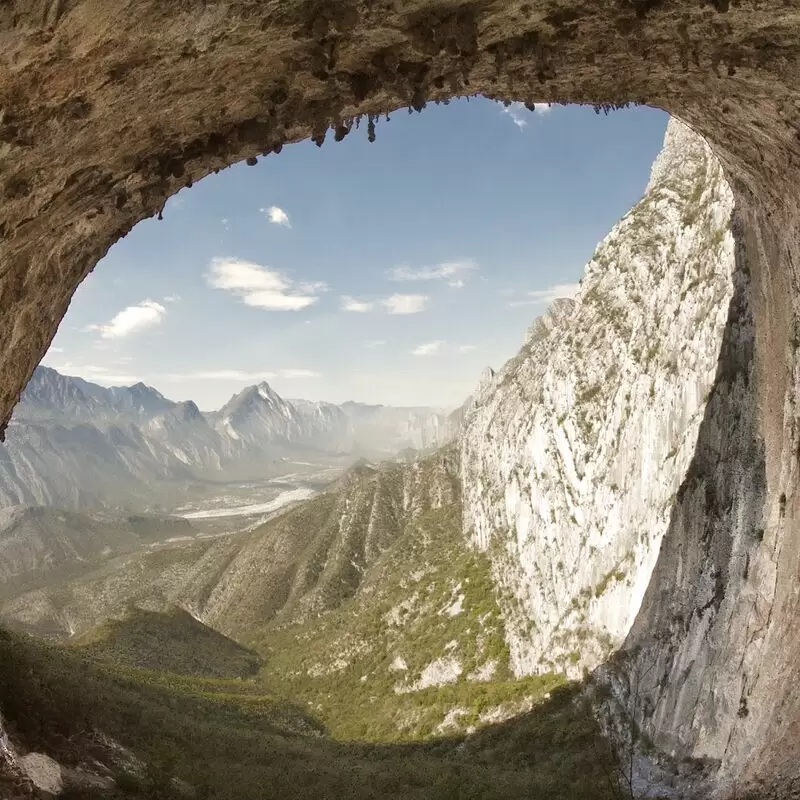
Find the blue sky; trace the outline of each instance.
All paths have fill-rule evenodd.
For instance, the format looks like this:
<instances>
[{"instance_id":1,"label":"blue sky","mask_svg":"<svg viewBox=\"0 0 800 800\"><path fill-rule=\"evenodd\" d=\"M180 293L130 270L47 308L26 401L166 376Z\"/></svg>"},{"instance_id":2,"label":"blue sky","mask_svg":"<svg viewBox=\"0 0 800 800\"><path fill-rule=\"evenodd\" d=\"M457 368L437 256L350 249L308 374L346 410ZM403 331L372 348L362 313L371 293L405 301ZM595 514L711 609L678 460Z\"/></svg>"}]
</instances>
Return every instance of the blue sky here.
<instances>
[{"instance_id":1,"label":"blue sky","mask_svg":"<svg viewBox=\"0 0 800 800\"><path fill-rule=\"evenodd\" d=\"M569 292L600 239L643 193L652 162L661 145L668 116L657 110L640 108L603 115L579 106L525 109L472 98L426 108L420 115L399 111L377 125L377 141L369 144L365 125L338 144L330 137L321 149L308 141L292 145L250 167L242 162L179 193L168 202L161 221L145 220L114 247L78 289L44 364L106 385L146 381L173 399L193 399L204 409L216 408L244 386L266 379L284 396L408 405L456 406L471 392L487 364L496 368L516 352L532 319L542 312L551 297Z\"/></svg>"}]
</instances>

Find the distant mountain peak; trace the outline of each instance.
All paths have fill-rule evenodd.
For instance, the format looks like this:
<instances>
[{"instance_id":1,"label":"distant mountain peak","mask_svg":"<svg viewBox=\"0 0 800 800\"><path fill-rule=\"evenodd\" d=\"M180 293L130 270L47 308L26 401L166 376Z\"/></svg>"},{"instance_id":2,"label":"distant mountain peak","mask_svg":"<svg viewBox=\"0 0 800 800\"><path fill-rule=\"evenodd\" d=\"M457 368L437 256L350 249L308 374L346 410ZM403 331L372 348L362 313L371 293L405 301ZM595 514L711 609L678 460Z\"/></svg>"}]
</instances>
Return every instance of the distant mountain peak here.
<instances>
[{"instance_id":1,"label":"distant mountain peak","mask_svg":"<svg viewBox=\"0 0 800 800\"><path fill-rule=\"evenodd\" d=\"M161 399L165 399L163 394L153 387L139 381L127 387L116 387L119 388L127 388L132 394L140 394L153 395Z\"/></svg>"},{"instance_id":2,"label":"distant mountain peak","mask_svg":"<svg viewBox=\"0 0 800 800\"><path fill-rule=\"evenodd\" d=\"M286 402L278 394L266 381L262 381L255 387L259 396L264 400L271 402Z\"/></svg>"}]
</instances>

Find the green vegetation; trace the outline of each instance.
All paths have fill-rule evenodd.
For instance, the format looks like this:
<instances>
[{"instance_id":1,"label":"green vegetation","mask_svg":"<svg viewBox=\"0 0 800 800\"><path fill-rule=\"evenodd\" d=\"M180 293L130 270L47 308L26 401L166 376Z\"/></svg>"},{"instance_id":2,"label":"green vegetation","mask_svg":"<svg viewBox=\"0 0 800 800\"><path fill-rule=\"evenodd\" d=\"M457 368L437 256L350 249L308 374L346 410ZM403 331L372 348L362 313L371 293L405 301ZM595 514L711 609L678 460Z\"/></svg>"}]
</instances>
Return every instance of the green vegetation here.
<instances>
[{"instance_id":1,"label":"green vegetation","mask_svg":"<svg viewBox=\"0 0 800 800\"><path fill-rule=\"evenodd\" d=\"M607 573L597 584L594 589L594 596L597 598L601 597L607 590L612 582L621 582L626 579L626 574L624 570L617 568Z\"/></svg>"},{"instance_id":2,"label":"green vegetation","mask_svg":"<svg viewBox=\"0 0 800 800\"><path fill-rule=\"evenodd\" d=\"M258 655L196 620L188 612L175 608L162 614L133 607L123 619L107 621L75 641L72 645L82 648L87 654L122 665L177 674L222 678L229 677L243 677L255 674L262 664Z\"/></svg>"},{"instance_id":3,"label":"green vegetation","mask_svg":"<svg viewBox=\"0 0 800 800\"><path fill-rule=\"evenodd\" d=\"M468 711L461 721L465 725L491 701L496 705L530 696L537 697L559 682L551 676L511 682L503 626L486 555L467 546L462 538L460 508L456 504L420 513L380 557L355 595L335 609L314 618L286 622L270 628L249 643L267 658L262 678L272 691L315 710L335 737L346 740L407 741L431 736L454 704ZM462 672L454 684L420 691L397 693L410 687L427 665L439 658L456 659ZM492 664L492 685L466 679L473 671ZM392 668L395 658L402 659L403 669Z\"/></svg>"},{"instance_id":4,"label":"green vegetation","mask_svg":"<svg viewBox=\"0 0 800 800\"><path fill-rule=\"evenodd\" d=\"M583 391L579 394L577 399L580 404L588 403L590 401L599 394L602 388L601 384L597 384L590 387Z\"/></svg>"},{"instance_id":5,"label":"green vegetation","mask_svg":"<svg viewBox=\"0 0 800 800\"><path fill-rule=\"evenodd\" d=\"M67 766L91 757L114 763L107 746L91 732L97 730L132 749L145 764L116 760L117 789L112 793L81 790L70 797L103 797L171 800L183 795L171 778L185 780L202 800L297 800L311 798L362 800L384 798L515 800L521 797L555 800L600 800L617 796L610 774L611 754L588 709L578 702L574 686L553 691L551 698L525 715L469 736L408 745L337 744L319 736L287 734L285 721L292 718L298 730L319 730L307 715L290 705L255 694L257 684L160 675L93 663L80 655L0 631L0 703L12 735L29 748L50 752Z\"/></svg>"},{"instance_id":6,"label":"green vegetation","mask_svg":"<svg viewBox=\"0 0 800 800\"><path fill-rule=\"evenodd\" d=\"M141 574L158 586L158 560L166 571L201 557L207 568L191 597L202 598L225 576L226 602L212 614L213 624L249 648L210 629L180 610L158 613L132 608L122 620L108 621L68 647L59 648L0 631L0 703L13 739L25 748L46 751L67 766L92 758L111 765L117 780L116 798L173 800L182 794L173 777L190 784L199 800L337 798L579 799L617 797L611 752L576 687L553 673L516 680L511 672L503 620L487 554L470 547L463 531L454 452L409 466L360 467L344 477L332 491L297 506L238 542L221 542L219 553L191 548L149 554L146 571L137 558L120 586L134 585L142 598ZM139 760L120 758L105 736L130 749Z\"/></svg>"}]
</instances>

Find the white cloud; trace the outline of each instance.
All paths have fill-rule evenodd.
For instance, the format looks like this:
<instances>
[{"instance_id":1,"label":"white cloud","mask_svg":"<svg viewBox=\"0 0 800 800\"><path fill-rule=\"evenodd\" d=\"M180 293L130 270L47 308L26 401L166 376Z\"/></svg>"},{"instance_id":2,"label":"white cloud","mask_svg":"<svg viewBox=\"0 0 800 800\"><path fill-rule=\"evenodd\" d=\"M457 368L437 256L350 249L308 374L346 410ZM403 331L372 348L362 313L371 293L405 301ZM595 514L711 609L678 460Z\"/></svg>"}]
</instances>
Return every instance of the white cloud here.
<instances>
[{"instance_id":1,"label":"white cloud","mask_svg":"<svg viewBox=\"0 0 800 800\"><path fill-rule=\"evenodd\" d=\"M229 223L229 219L227 218L221 218L221 223L223 227L226 231L230 231Z\"/></svg>"},{"instance_id":2,"label":"white cloud","mask_svg":"<svg viewBox=\"0 0 800 800\"><path fill-rule=\"evenodd\" d=\"M181 297L178 295L169 295L165 297L164 298L164 302L167 303L172 303L180 301Z\"/></svg>"},{"instance_id":3,"label":"white cloud","mask_svg":"<svg viewBox=\"0 0 800 800\"><path fill-rule=\"evenodd\" d=\"M390 281L421 281L445 279L450 279L450 285L459 288L464 285L459 276L477 269L477 263L472 259L465 259L456 261L444 262L434 267L425 267L417 269L413 269L404 265L390 270L388 274Z\"/></svg>"},{"instance_id":4,"label":"white cloud","mask_svg":"<svg viewBox=\"0 0 800 800\"><path fill-rule=\"evenodd\" d=\"M289 368L272 371L247 371L231 369L227 369L196 371L185 373L171 373L159 376L165 380L177 382L200 380L218 381L232 381L252 383L279 378L288 379L320 377L320 373L309 370Z\"/></svg>"},{"instance_id":5,"label":"white cloud","mask_svg":"<svg viewBox=\"0 0 800 800\"><path fill-rule=\"evenodd\" d=\"M283 369L279 371L279 377L286 379L292 379L315 378L321 377L320 373L318 372L306 369L298 369Z\"/></svg>"},{"instance_id":6,"label":"white cloud","mask_svg":"<svg viewBox=\"0 0 800 800\"><path fill-rule=\"evenodd\" d=\"M381 301L389 314L412 314L419 313L425 310L428 304L429 297L425 295L411 295L395 294Z\"/></svg>"},{"instance_id":7,"label":"white cloud","mask_svg":"<svg viewBox=\"0 0 800 800\"><path fill-rule=\"evenodd\" d=\"M208 370L185 373L170 373L163 375L163 379L177 382L195 380L205 380L214 381L218 380L227 381L257 382L272 379L276 377L276 373L271 371L254 371L250 372L246 371L227 369L219 370Z\"/></svg>"},{"instance_id":8,"label":"white cloud","mask_svg":"<svg viewBox=\"0 0 800 800\"><path fill-rule=\"evenodd\" d=\"M539 304L542 303L549 303L556 299L574 297L579 288L579 283L568 283L564 284L558 284L539 290L530 291L525 294L526 299L509 302L509 306L515 307Z\"/></svg>"},{"instance_id":9,"label":"white cloud","mask_svg":"<svg viewBox=\"0 0 800 800\"><path fill-rule=\"evenodd\" d=\"M464 288L466 284L462 279L457 279L455 280L448 281L448 286L459 289Z\"/></svg>"},{"instance_id":10,"label":"white cloud","mask_svg":"<svg viewBox=\"0 0 800 800\"><path fill-rule=\"evenodd\" d=\"M457 349L462 353L471 352L476 350L478 346L472 345L462 345Z\"/></svg>"},{"instance_id":11,"label":"white cloud","mask_svg":"<svg viewBox=\"0 0 800 800\"><path fill-rule=\"evenodd\" d=\"M441 349L445 343L445 342L441 340L431 342L420 345L411 351L413 355L418 356L436 355Z\"/></svg>"},{"instance_id":12,"label":"white cloud","mask_svg":"<svg viewBox=\"0 0 800 800\"><path fill-rule=\"evenodd\" d=\"M214 258L207 279L210 286L234 293L247 305L271 310L296 311L315 304L319 299L313 292L321 290L326 285L318 283L294 285L293 281L280 272L254 263L234 258Z\"/></svg>"},{"instance_id":13,"label":"white cloud","mask_svg":"<svg viewBox=\"0 0 800 800\"><path fill-rule=\"evenodd\" d=\"M64 353L63 348L52 346L48 349L47 354L49 354Z\"/></svg>"},{"instance_id":14,"label":"white cloud","mask_svg":"<svg viewBox=\"0 0 800 800\"><path fill-rule=\"evenodd\" d=\"M360 300L351 296L346 295L341 297L341 309L345 311L360 313L364 313L373 310L375 304L371 301Z\"/></svg>"},{"instance_id":15,"label":"white cloud","mask_svg":"<svg viewBox=\"0 0 800 800\"><path fill-rule=\"evenodd\" d=\"M510 116L515 125L521 130L529 124L526 117L532 113L523 102L513 102L506 106L501 102L502 111ZM550 105L546 103L534 103L534 108L536 113L549 113L551 109Z\"/></svg>"},{"instance_id":16,"label":"white cloud","mask_svg":"<svg viewBox=\"0 0 800 800\"><path fill-rule=\"evenodd\" d=\"M122 374L114 372L104 367L93 365L86 365L76 364L72 362L66 362L62 364L56 364L50 365L54 369L62 374L80 377L92 382L105 385L120 385L136 383L140 378L132 374Z\"/></svg>"},{"instance_id":17,"label":"white cloud","mask_svg":"<svg viewBox=\"0 0 800 800\"><path fill-rule=\"evenodd\" d=\"M375 348L383 346L386 344L386 340L373 340L365 342L365 347L370 348Z\"/></svg>"},{"instance_id":18,"label":"white cloud","mask_svg":"<svg viewBox=\"0 0 800 800\"><path fill-rule=\"evenodd\" d=\"M138 331L160 324L166 314L166 309L162 304L149 300L127 307L115 315L108 323L89 325L85 330L92 331L99 331L102 338L107 339L123 338Z\"/></svg>"},{"instance_id":19,"label":"white cloud","mask_svg":"<svg viewBox=\"0 0 800 800\"><path fill-rule=\"evenodd\" d=\"M270 223L285 226L283 227L292 228L288 214L281 208L273 205L266 209L262 208L260 210L267 218Z\"/></svg>"},{"instance_id":20,"label":"white cloud","mask_svg":"<svg viewBox=\"0 0 800 800\"><path fill-rule=\"evenodd\" d=\"M322 292L329 291L330 287L325 281L313 281L311 282L301 282L296 285L297 290L304 293Z\"/></svg>"}]
</instances>

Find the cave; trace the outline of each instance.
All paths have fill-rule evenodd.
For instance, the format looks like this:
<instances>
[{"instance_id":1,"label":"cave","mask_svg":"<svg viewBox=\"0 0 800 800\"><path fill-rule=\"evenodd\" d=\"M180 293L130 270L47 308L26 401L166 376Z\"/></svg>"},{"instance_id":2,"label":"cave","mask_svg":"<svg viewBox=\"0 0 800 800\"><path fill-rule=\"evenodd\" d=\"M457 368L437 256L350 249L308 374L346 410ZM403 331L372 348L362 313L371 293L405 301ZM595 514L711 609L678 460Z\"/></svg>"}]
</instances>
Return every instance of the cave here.
<instances>
[{"instance_id":1,"label":"cave","mask_svg":"<svg viewBox=\"0 0 800 800\"><path fill-rule=\"evenodd\" d=\"M169 196L216 170L279 153L285 143L311 138L318 145L345 137L359 118L374 138L389 113L410 113L457 96L480 95L503 101L593 104L598 114L631 103L660 107L687 123L711 144L735 193L737 254L750 286L729 317L720 367L690 471L673 505L672 519L646 599L626 645L630 659L648 665L640 722L658 746L675 755L710 759L721 766L719 789L732 792L751 785L787 786L798 772L800 708L796 669L800 644L793 632L800 560L797 514L799 292L795 268L800 222L800 84L798 18L792 3L755 0L602 0L589 4L568 0L442 2L349 0L330 5L313 0L143 3L132 0L13 0L0 10L3 65L0 71L0 296L0 419L6 424L22 389L49 345L77 286L116 241L142 219L159 214ZM754 335L744 333L752 314Z\"/></svg>"}]
</instances>

